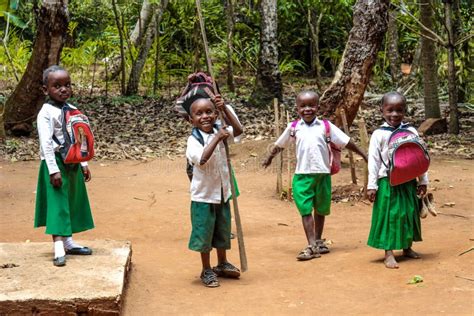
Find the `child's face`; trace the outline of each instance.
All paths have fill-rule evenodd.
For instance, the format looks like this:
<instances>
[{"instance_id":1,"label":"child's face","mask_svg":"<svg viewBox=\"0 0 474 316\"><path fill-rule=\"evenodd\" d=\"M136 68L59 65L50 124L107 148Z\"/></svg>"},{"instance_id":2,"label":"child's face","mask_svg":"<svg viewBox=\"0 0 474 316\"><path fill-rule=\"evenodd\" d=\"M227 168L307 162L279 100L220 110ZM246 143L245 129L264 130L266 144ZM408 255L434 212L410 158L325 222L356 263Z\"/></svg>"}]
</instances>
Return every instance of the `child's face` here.
<instances>
[{"instance_id":1,"label":"child's face","mask_svg":"<svg viewBox=\"0 0 474 316\"><path fill-rule=\"evenodd\" d=\"M203 131L207 133L211 132L214 124L217 118L216 110L214 104L208 99L198 99L192 103L191 108L191 122L194 126Z\"/></svg>"},{"instance_id":2,"label":"child's face","mask_svg":"<svg viewBox=\"0 0 474 316\"><path fill-rule=\"evenodd\" d=\"M317 111L319 107L319 99L317 95L307 94L302 94L304 95L299 95L296 100L296 107L298 115L307 123L311 123L314 119L316 117Z\"/></svg>"},{"instance_id":3,"label":"child's face","mask_svg":"<svg viewBox=\"0 0 474 316\"><path fill-rule=\"evenodd\" d=\"M62 70L58 70L50 73L49 72L47 85L43 85L43 92L47 95L53 100L60 103L63 103L72 96L71 80L68 72Z\"/></svg>"},{"instance_id":4,"label":"child's face","mask_svg":"<svg viewBox=\"0 0 474 316\"><path fill-rule=\"evenodd\" d=\"M392 96L387 98L382 106L382 115L385 121L391 126L396 127L400 125L405 115L405 111L406 105L404 101L401 97L396 96Z\"/></svg>"}]
</instances>

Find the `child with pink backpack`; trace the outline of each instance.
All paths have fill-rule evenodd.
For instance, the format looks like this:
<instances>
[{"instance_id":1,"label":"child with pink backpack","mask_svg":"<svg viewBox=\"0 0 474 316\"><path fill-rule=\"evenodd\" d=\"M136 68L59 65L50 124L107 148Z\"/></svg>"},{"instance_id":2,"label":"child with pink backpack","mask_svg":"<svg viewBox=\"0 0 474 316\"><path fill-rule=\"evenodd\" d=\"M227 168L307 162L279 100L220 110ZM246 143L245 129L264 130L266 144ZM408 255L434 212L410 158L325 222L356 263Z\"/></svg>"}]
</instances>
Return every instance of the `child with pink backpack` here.
<instances>
[{"instance_id":1,"label":"child with pink backpack","mask_svg":"<svg viewBox=\"0 0 474 316\"><path fill-rule=\"evenodd\" d=\"M319 95L312 91L305 91L298 94L296 101L296 109L300 119L290 123L276 142L270 153L263 163L264 168L269 166L276 154L280 152L292 141L296 143L296 152L297 164L292 183L294 201L302 218L303 225L308 245L297 255L297 259L301 261L320 257L320 254L328 253L329 249L322 236L326 216L330 214L331 194L331 175L338 171L338 151L344 147L359 154L366 160L366 156L350 139L344 132L328 121L316 117L319 105Z\"/></svg>"},{"instance_id":2,"label":"child with pink backpack","mask_svg":"<svg viewBox=\"0 0 474 316\"><path fill-rule=\"evenodd\" d=\"M412 242L421 241L420 204L419 195L423 196L426 194L428 181L427 172L430 160L425 144L418 135L416 129L403 122L406 111L406 98L398 92L389 92L382 97L381 110L385 123L378 129L373 132L370 141L368 160L369 178L367 189L369 199L373 204L372 222L368 242L369 246L385 251L384 265L388 268L395 269L399 267L392 250L402 249L405 257L416 259L421 258L412 248Z\"/></svg>"}]
</instances>

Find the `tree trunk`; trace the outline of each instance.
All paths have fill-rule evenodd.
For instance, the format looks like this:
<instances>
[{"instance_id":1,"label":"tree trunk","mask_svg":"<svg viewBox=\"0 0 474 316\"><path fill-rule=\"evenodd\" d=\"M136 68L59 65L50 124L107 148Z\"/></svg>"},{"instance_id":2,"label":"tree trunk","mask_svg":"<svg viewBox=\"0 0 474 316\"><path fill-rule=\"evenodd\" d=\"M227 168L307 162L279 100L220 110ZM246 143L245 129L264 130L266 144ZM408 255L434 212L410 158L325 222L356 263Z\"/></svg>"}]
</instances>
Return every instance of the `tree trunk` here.
<instances>
[{"instance_id":1,"label":"tree trunk","mask_svg":"<svg viewBox=\"0 0 474 316\"><path fill-rule=\"evenodd\" d=\"M5 107L5 127L15 135L29 135L32 130L32 123L35 118L40 105L44 102L44 95L41 89L42 85L42 74L45 69L50 66L59 63L60 56L68 26L68 21L67 0L44 0L36 15L37 19L37 29L32 54L24 74L13 92L6 102Z\"/></svg>"},{"instance_id":2,"label":"tree trunk","mask_svg":"<svg viewBox=\"0 0 474 316\"><path fill-rule=\"evenodd\" d=\"M448 34L448 82L449 104L450 113L449 116L449 133L454 134L459 134L459 116L457 104L457 84L455 60L455 48L454 44L456 41L455 35L453 29L452 12L452 0L444 0L445 18L445 23Z\"/></svg>"},{"instance_id":3,"label":"tree trunk","mask_svg":"<svg viewBox=\"0 0 474 316\"><path fill-rule=\"evenodd\" d=\"M275 98L282 99L282 88L281 75L278 68L278 60L277 5L277 0L261 0L259 8L261 21L260 24L260 46L258 68L256 76L256 83L251 98L251 102L257 106L266 106Z\"/></svg>"},{"instance_id":4,"label":"tree trunk","mask_svg":"<svg viewBox=\"0 0 474 316\"><path fill-rule=\"evenodd\" d=\"M233 0L225 0L225 7L227 18L226 16L227 28L227 84L228 88L231 92L235 92L235 87L233 78L234 74L234 68L232 56L233 52L233 43L234 21L234 9Z\"/></svg>"},{"instance_id":5,"label":"tree trunk","mask_svg":"<svg viewBox=\"0 0 474 316\"><path fill-rule=\"evenodd\" d=\"M144 31L147 29L143 27L148 25L153 15L153 7L150 3L149 0L144 0L141 8L140 15L131 34L130 35L130 40L131 44L135 47L139 45L144 35Z\"/></svg>"},{"instance_id":6,"label":"tree trunk","mask_svg":"<svg viewBox=\"0 0 474 316\"><path fill-rule=\"evenodd\" d=\"M436 59L436 49L434 41L427 38L425 36L432 36L428 32L422 29L421 32L423 36L421 36L421 67L423 75L424 104L425 112L425 119L432 118L440 118L441 116L438 94L438 77L437 73L438 69ZM433 12L431 0L420 0L420 22L428 28L434 31L433 24Z\"/></svg>"},{"instance_id":7,"label":"tree trunk","mask_svg":"<svg viewBox=\"0 0 474 316\"><path fill-rule=\"evenodd\" d=\"M156 29L157 25L161 22L162 15L168 3L168 0L161 0L161 4L159 8L156 9L154 14L149 24L146 28L146 33L140 47L137 59L133 63L125 95L133 95L138 93L138 89L140 80L147 57L153 43L154 38L156 33Z\"/></svg>"},{"instance_id":8,"label":"tree trunk","mask_svg":"<svg viewBox=\"0 0 474 316\"><path fill-rule=\"evenodd\" d=\"M323 12L320 12L318 16L315 10L309 8L307 16L309 29L311 37L311 70L316 79L316 83L319 89L321 86L321 67L319 57L320 57L319 44L319 40L320 26L323 15Z\"/></svg>"},{"instance_id":9,"label":"tree trunk","mask_svg":"<svg viewBox=\"0 0 474 316\"><path fill-rule=\"evenodd\" d=\"M123 29L120 22L120 18L116 5L115 0L112 0L112 5L116 24L119 35L120 45L120 60L119 58L121 73L121 94L124 95L125 93L125 59L124 40Z\"/></svg>"},{"instance_id":10,"label":"tree trunk","mask_svg":"<svg viewBox=\"0 0 474 316\"><path fill-rule=\"evenodd\" d=\"M389 11L388 26L387 38L388 46L388 56L390 64L390 72L392 80L392 84L397 87L402 77L400 59L398 48L398 41L399 41L397 24L396 21L398 13L397 9Z\"/></svg>"},{"instance_id":11,"label":"tree trunk","mask_svg":"<svg viewBox=\"0 0 474 316\"><path fill-rule=\"evenodd\" d=\"M339 110L344 107L347 117L348 125L351 125L357 113L360 103L362 102L365 90L369 82L372 69L376 61L377 54L383 42L384 36L387 29L389 0L358 0L354 6L353 15L353 26L349 34L347 44L334 79L330 86L324 93L321 99L319 112L334 119L334 113L336 117L335 123L339 126L343 126Z\"/></svg>"}]
</instances>

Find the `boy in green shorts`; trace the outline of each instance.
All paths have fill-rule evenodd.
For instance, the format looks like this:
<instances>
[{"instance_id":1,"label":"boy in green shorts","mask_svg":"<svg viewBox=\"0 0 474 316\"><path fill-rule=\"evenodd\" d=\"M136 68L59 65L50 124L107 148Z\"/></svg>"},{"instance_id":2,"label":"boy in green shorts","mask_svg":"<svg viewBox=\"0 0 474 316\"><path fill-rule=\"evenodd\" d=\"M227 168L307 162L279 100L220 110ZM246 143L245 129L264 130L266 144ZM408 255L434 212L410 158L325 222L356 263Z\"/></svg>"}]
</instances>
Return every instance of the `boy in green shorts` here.
<instances>
[{"instance_id":1,"label":"boy in green shorts","mask_svg":"<svg viewBox=\"0 0 474 316\"><path fill-rule=\"evenodd\" d=\"M193 175L191 183L191 211L192 231L189 243L189 249L200 252L202 265L201 280L206 287L215 287L219 286L218 276L234 278L240 278L240 270L228 262L226 256L226 250L230 249L231 216L229 202L231 195L229 172L223 141L231 135L233 127L220 127L215 124L217 117L216 107L210 99L204 97L198 93L190 96L183 101L183 108L189 113L194 129L187 142L186 157L193 166ZM210 253L213 248L217 248L218 265L212 269L210 263Z\"/></svg>"},{"instance_id":2,"label":"boy in green shorts","mask_svg":"<svg viewBox=\"0 0 474 316\"><path fill-rule=\"evenodd\" d=\"M310 91L305 91L298 94L296 101L296 109L300 119L294 123L290 123L283 133L276 142L270 153L263 163L265 168L271 164L273 158L287 146L291 140L296 142L296 153L297 163L292 185L294 201L301 215L308 244L297 256L297 260L307 260L320 257L320 254L328 253L329 249L322 238L325 216L330 214L331 194L331 183L329 151L325 133L326 132L324 122L316 117L319 104L319 97L317 93ZM330 141L340 148L345 147L361 156L367 161L366 155L351 141L349 137L333 124L328 121L330 129ZM314 218L312 214L314 208Z\"/></svg>"}]
</instances>

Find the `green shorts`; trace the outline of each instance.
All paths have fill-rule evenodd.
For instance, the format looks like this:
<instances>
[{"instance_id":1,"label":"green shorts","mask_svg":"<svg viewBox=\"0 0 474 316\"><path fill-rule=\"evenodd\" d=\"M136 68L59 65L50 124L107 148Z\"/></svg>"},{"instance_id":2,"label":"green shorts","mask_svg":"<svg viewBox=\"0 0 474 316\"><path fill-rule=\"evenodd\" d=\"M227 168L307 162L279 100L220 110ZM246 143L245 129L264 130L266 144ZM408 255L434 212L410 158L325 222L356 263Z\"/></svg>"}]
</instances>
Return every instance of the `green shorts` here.
<instances>
[{"instance_id":1,"label":"green shorts","mask_svg":"<svg viewBox=\"0 0 474 316\"><path fill-rule=\"evenodd\" d=\"M189 249L203 253L209 253L213 248L230 249L231 247L230 237L231 231L231 218L229 202L218 204L191 201L191 211L192 231L189 242Z\"/></svg>"},{"instance_id":2,"label":"green shorts","mask_svg":"<svg viewBox=\"0 0 474 316\"><path fill-rule=\"evenodd\" d=\"M293 194L293 198L301 216L306 216L312 214L313 207L319 215L330 215L331 195L331 178L330 174L294 174L292 183Z\"/></svg>"}]
</instances>

